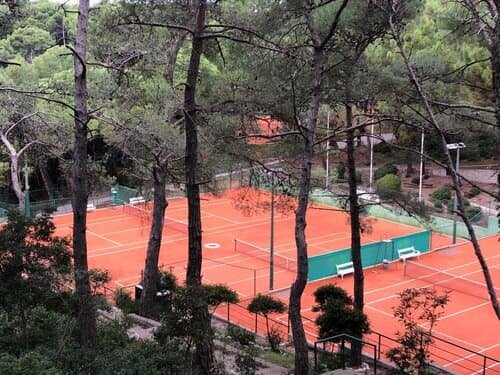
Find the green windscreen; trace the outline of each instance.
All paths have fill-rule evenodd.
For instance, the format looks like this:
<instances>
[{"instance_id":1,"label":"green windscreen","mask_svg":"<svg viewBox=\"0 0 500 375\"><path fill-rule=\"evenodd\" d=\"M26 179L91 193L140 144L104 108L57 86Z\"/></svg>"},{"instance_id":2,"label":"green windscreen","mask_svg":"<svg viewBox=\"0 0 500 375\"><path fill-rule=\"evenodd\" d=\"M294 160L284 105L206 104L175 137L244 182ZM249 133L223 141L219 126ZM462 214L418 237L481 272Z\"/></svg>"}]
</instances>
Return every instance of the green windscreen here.
<instances>
[{"instance_id":1,"label":"green windscreen","mask_svg":"<svg viewBox=\"0 0 500 375\"><path fill-rule=\"evenodd\" d=\"M427 230L425 231L393 238L388 241L380 241L363 245L361 247L362 264L364 268L373 266L382 263L384 259L391 261L399 259L397 250L413 246L413 247L423 253L430 250L430 245L431 231ZM350 247L348 248L310 257L308 259L309 264L308 281L312 281L337 275L336 265L348 262L352 260Z\"/></svg>"}]
</instances>

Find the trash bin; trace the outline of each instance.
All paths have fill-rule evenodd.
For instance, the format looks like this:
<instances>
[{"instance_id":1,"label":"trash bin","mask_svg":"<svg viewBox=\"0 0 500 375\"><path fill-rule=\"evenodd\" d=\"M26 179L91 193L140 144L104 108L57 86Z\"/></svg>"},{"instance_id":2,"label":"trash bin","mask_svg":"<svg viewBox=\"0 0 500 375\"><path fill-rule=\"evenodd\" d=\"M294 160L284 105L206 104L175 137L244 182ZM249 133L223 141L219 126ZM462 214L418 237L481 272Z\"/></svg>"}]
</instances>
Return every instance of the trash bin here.
<instances>
[{"instance_id":1,"label":"trash bin","mask_svg":"<svg viewBox=\"0 0 500 375\"><path fill-rule=\"evenodd\" d=\"M389 261L387 259L383 259L382 263L383 267L383 269L388 269L389 267Z\"/></svg>"},{"instance_id":2,"label":"trash bin","mask_svg":"<svg viewBox=\"0 0 500 375\"><path fill-rule=\"evenodd\" d=\"M135 298L136 300L140 300L143 289L143 286L140 284L136 284L135 287Z\"/></svg>"}]
</instances>

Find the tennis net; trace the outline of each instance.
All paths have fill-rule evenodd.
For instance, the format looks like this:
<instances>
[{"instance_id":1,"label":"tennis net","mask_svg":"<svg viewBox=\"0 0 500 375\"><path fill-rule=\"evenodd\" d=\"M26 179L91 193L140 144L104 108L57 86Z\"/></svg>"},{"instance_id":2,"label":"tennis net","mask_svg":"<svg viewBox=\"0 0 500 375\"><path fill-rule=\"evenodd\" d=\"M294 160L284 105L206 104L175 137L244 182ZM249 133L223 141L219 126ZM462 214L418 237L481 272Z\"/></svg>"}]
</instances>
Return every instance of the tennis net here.
<instances>
[{"instance_id":1,"label":"tennis net","mask_svg":"<svg viewBox=\"0 0 500 375\"><path fill-rule=\"evenodd\" d=\"M242 240L235 239L235 252L237 252L251 256L255 258L260 259L269 262L270 256L270 251L264 248L262 248ZM295 272L297 271L297 260L283 256L275 253L273 256L273 262L276 267L290 271Z\"/></svg>"},{"instance_id":2,"label":"tennis net","mask_svg":"<svg viewBox=\"0 0 500 375\"><path fill-rule=\"evenodd\" d=\"M140 218L144 222L150 223L152 219L152 209L148 206L139 207L138 205L125 204L123 207L124 213ZM165 216L164 221L164 226L171 229L185 234L188 233L188 226L185 222L174 219Z\"/></svg>"},{"instance_id":3,"label":"tennis net","mask_svg":"<svg viewBox=\"0 0 500 375\"><path fill-rule=\"evenodd\" d=\"M123 212L129 215L137 217L142 220L149 221L150 221L151 217L151 210L149 209L140 207L136 205L127 204L123 204Z\"/></svg>"},{"instance_id":4,"label":"tennis net","mask_svg":"<svg viewBox=\"0 0 500 375\"><path fill-rule=\"evenodd\" d=\"M441 287L445 289L452 290L465 294L477 297L485 300L489 300L488 290L486 284L473 280L467 278L462 275L455 275L451 273L431 267L407 260L404 267L404 274L409 277L427 282L435 286ZM499 288L495 288L497 296L500 292Z\"/></svg>"}]
</instances>

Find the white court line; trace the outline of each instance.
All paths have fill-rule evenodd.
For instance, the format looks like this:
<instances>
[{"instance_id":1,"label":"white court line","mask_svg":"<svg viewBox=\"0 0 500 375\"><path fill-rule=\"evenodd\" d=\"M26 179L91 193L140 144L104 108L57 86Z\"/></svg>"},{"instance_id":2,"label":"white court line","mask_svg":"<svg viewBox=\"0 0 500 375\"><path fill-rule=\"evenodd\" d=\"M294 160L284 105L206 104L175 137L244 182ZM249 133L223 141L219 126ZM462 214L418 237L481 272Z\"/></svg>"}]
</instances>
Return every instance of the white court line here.
<instances>
[{"instance_id":1,"label":"white court line","mask_svg":"<svg viewBox=\"0 0 500 375\"><path fill-rule=\"evenodd\" d=\"M471 353L463 357L443 365L443 367L448 367L463 361L468 360L468 359L473 357L477 357L477 354ZM477 351L477 353L482 353L488 350L493 349L500 346L500 343L497 343L493 345L485 348L480 349L482 350ZM477 371L473 373L479 373L483 371L481 370ZM499 365L497 362L494 366Z\"/></svg>"},{"instance_id":2,"label":"white court line","mask_svg":"<svg viewBox=\"0 0 500 375\"><path fill-rule=\"evenodd\" d=\"M404 285L410 283L415 280L419 280L417 279L409 279L396 283L392 284L382 287L369 290L365 291L365 295L370 294L376 293L396 286ZM473 264L477 264L477 261L471 261L471 262L463 264L453 267L443 270L445 271L449 271ZM486 257L485 260L488 260L500 257L500 254L490 257Z\"/></svg>"},{"instance_id":3,"label":"white court line","mask_svg":"<svg viewBox=\"0 0 500 375\"><path fill-rule=\"evenodd\" d=\"M95 236L101 239L105 240L118 246L122 246L123 244L112 240L105 237L87 229L86 232Z\"/></svg>"},{"instance_id":4,"label":"white court line","mask_svg":"<svg viewBox=\"0 0 500 375\"><path fill-rule=\"evenodd\" d=\"M237 224L239 225L244 224L243 222L232 220L226 217L218 215L212 213L208 213L210 214L201 218L208 218L212 217L216 218L229 222L233 224Z\"/></svg>"},{"instance_id":5,"label":"white court line","mask_svg":"<svg viewBox=\"0 0 500 375\"><path fill-rule=\"evenodd\" d=\"M467 341L460 339L456 337L442 332L435 329L433 330L433 334L436 334L437 337L442 336L446 337L449 339L454 340L463 344L478 348L479 350L483 348L482 347Z\"/></svg>"},{"instance_id":6,"label":"white court line","mask_svg":"<svg viewBox=\"0 0 500 375\"><path fill-rule=\"evenodd\" d=\"M129 251L133 251L139 248L135 246L133 248L120 250L119 251L103 253L99 254L89 255L89 258L102 257L100 256L112 255ZM221 233L227 232L231 226L222 226L217 228L217 230L213 232L211 231L208 235L215 235ZM162 238L162 245L173 243L182 240L184 240L186 236L183 236L178 238L166 240L165 242ZM246 225L244 229L262 225L262 224L267 223L267 219L265 222L257 223L253 223L253 225ZM137 243L138 244L147 244L147 240L139 241L132 243L133 244ZM94 251L100 251L108 249L106 248L102 249L97 249ZM277 220L278 222L284 220ZM114 246L109 249L115 248ZM116 233L122 233L122 231ZM132 229L135 230L137 229Z\"/></svg>"},{"instance_id":7,"label":"white court line","mask_svg":"<svg viewBox=\"0 0 500 375\"><path fill-rule=\"evenodd\" d=\"M383 315L390 317L394 319L394 315L386 312L386 311L380 309L370 305L366 304L365 307L371 309L380 313Z\"/></svg>"}]
</instances>

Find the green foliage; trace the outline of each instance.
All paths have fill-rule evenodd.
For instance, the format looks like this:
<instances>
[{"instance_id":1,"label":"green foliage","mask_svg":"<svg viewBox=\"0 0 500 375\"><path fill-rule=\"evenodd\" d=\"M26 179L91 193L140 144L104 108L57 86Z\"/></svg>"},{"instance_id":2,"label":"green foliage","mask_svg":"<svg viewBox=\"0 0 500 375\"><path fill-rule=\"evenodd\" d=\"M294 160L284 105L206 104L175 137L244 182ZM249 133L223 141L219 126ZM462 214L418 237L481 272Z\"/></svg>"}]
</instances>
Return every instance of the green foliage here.
<instances>
[{"instance_id":1,"label":"green foliage","mask_svg":"<svg viewBox=\"0 0 500 375\"><path fill-rule=\"evenodd\" d=\"M482 215L482 210L480 207L471 205L465 208L465 214L467 218L474 222L475 221L479 221Z\"/></svg>"},{"instance_id":2,"label":"green foliage","mask_svg":"<svg viewBox=\"0 0 500 375\"><path fill-rule=\"evenodd\" d=\"M170 301L171 307L162 314L161 327L155 333L155 338L160 344L164 344L174 339L179 341L188 347L192 346L196 337L201 331L200 326L201 322L195 318L195 301L193 301L192 294L187 287L178 287L176 291L172 296ZM213 330L207 333L213 336Z\"/></svg>"},{"instance_id":3,"label":"green foliage","mask_svg":"<svg viewBox=\"0 0 500 375\"><path fill-rule=\"evenodd\" d=\"M126 330L131 327L131 321L124 319L120 321L101 322L97 325L97 329L98 339L100 350L104 351L104 352L121 348L124 348L133 341L128 337Z\"/></svg>"},{"instance_id":4,"label":"green foliage","mask_svg":"<svg viewBox=\"0 0 500 375\"><path fill-rule=\"evenodd\" d=\"M434 191L431 195L432 200L435 201L441 201L439 202L445 201L449 201L451 198L451 189L449 186L445 186L441 188Z\"/></svg>"},{"instance_id":5,"label":"green foliage","mask_svg":"<svg viewBox=\"0 0 500 375\"><path fill-rule=\"evenodd\" d=\"M394 317L404 326L404 332L397 332L398 340L401 346L388 351L387 355L403 373L423 373L429 358L429 347L433 341L431 333L439 319L444 313L445 307L449 300L448 292L440 293L434 289L426 288L414 288L405 290L399 294L400 299L400 303L394 310Z\"/></svg>"},{"instance_id":6,"label":"green foliage","mask_svg":"<svg viewBox=\"0 0 500 375\"><path fill-rule=\"evenodd\" d=\"M345 176L346 168L344 163L340 163L335 167L334 171L335 179L339 181L341 181L345 180Z\"/></svg>"},{"instance_id":7,"label":"green foliage","mask_svg":"<svg viewBox=\"0 0 500 375\"><path fill-rule=\"evenodd\" d=\"M131 295L125 290L121 288L116 289L113 295L113 300L117 307L121 309L125 314L133 313L137 313L139 309L138 302L137 300L133 299Z\"/></svg>"},{"instance_id":8,"label":"green foliage","mask_svg":"<svg viewBox=\"0 0 500 375\"><path fill-rule=\"evenodd\" d=\"M60 293L62 286L71 273L71 259L69 243L68 239L54 236L55 227L48 216L43 216L32 219L26 219L15 211L9 213L8 222L0 230L0 312L5 311L10 314L23 316L33 308L52 296ZM26 321L22 326L26 330Z\"/></svg>"},{"instance_id":9,"label":"green foliage","mask_svg":"<svg viewBox=\"0 0 500 375\"><path fill-rule=\"evenodd\" d=\"M229 324L227 327L226 331L226 335L238 342L241 346L248 346L255 343L255 339L256 339L255 333L248 331L245 329L235 325Z\"/></svg>"},{"instance_id":10,"label":"green foliage","mask_svg":"<svg viewBox=\"0 0 500 375\"><path fill-rule=\"evenodd\" d=\"M249 312L261 314L265 316L269 316L269 314L276 313L284 313L286 310L286 305L281 301L276 299L271 296L267 295L258 294L257 296L253 298L247 308Z\"/></svg>"},{"instance_id":11,"label":"green foliage","mask_svg":"<svg viewBox=\"0 0 500 375\"><path fill-rule=\"evenodd\" d=\"M177 280L176 276L171 272L165 271L160 271L159 274L157 288L158 291L163 292L167 291L174 292L176 291L178 287Z\"/></svg>"},{"instance_id":12,"label":"green foliage","mask_svg":"<svg viewBox=\"0 0 500 375\"><path fill-rule=\"evenodd\" d=\"M383 199L389 199L393 197L401 191L401 179L397 176L393 174L386 174L376 182L376 190L378 195Z\"/></svg>"},{"instance_id":13,"label":"green foliage","mask_svg":"<svg viewBox=\"0 0 500 375\"><path fill-rule=\"evenodd\" d=\"M50 375L64 375L65 372L57 368L51 358L44 355L38 352L27 352L19 356L10 355L4 353L0 355L0 374L19 375L37 374Z\"/></svg>"},{"instance_id":14,"label":"green foliage","mask_svg":"<svg viewBox=\"0 0 500 375\"><path fill-rule=\"evenodd\" d=\"M397 175L398 171L397 167L395 165L391 164L386 164L374 171L374 178L376 181L389 174L396 175Z\"/></svg>"},{"instance_id":15,"label":"green foliage","mask_svg":"<svg viewBox=\"0 0 500 375\"><path fill-rule=\"evenodd\" d=\"M353 305L353 301L351 297L347 293L344 289L332 284L328 284L317 288L313 294L315 298L315 301L318 306L317 307L319 310L319 306L325 306L329 301L334 300L341 302L346 305Z\"/></svg>"},{"instance_id":16,"label":"green foliage","mask_svg":"<svg viewBox=\"0 0 500 375\"><path fill-rule=\"evenodd\" d=\"M367 315L354 308L352 298L341 288L335 285L330 284L318 288L314 293L316 305L313 306L313 311L320 312L315 321L319 329L319 338L325 338L335 336L341 334L346 334L360 338L364 333L369 332L369 325Z\"/></svg>"},{"instance_id":17,"label":"green foliage","mask_svg":"<svg viewBox=\"0 0 500 375\"><path fill-rule=\"evenodd\" d=\"M393 153L393 148L390 143L385 142L381 142L373 146L373 151L379 153L383 154L385 156L391 156Z\"/></svg>"},{"instance_id":18,"label":"green foliage","mask_svg":"<svg viewBox=\"0 0 500 375\"><path fill-rule=\"evenodd\" d=\"M246 375L254 375L258 368L258 364L256 360L257 351L254 347L250 346L251 347L247 347L242 351L238 351L235 357L235 363L237 367L239 374Z\"/></svg>"},{"instance_id":19,"label":"green foliage","mask_svg":"<svg viewBox=\"0 0 500 375\"><path fill-rule=\"evenodd\" d=\"M474 186L472 187L471 187L469 191L466 195L467 198L472 198L480 194L481 192L482 191L478 188Z\"/></svg>"},{"instance_id":20,"label":"green foliage","mask_svg":"<svg viewBox=\"0 0 500 375\"><path fill-rule=\"evenodd\" d=\"M281 301L276 299L271 296L259 294L254 297L250 303L247 308L249 312L263 315L266 320L266 327L268 340L272 350L277 352L279 349L279 345L282 340L280 335L278 331L270 328L269 323L269 315L273 313L284 313L286 310L286 305Z\"/></svg>"},{"instance_id":21,"label":"green foliage","mask_svg":"<svg viewBox=\"0 0 500 375\"><path fill-rule=\"evenodd\" d=\"M207 302L209 306L214 308L214 311L221 303L238 303L239 301L237 292L222 284L217 284L211 285L204 285L204 290L207 297Z\"/></svg>"}]
</instances>

